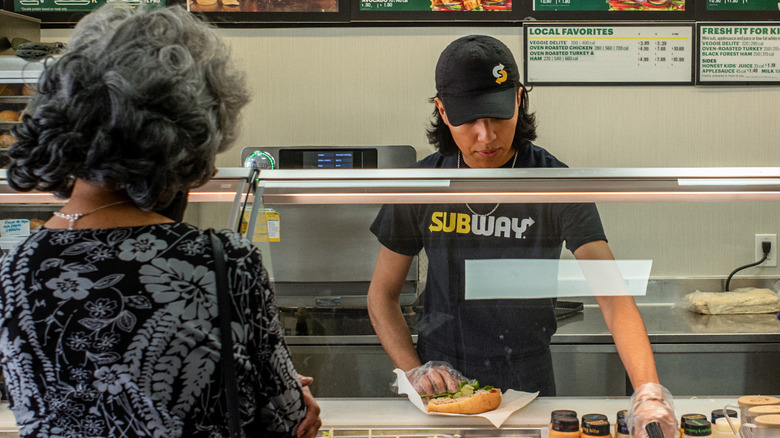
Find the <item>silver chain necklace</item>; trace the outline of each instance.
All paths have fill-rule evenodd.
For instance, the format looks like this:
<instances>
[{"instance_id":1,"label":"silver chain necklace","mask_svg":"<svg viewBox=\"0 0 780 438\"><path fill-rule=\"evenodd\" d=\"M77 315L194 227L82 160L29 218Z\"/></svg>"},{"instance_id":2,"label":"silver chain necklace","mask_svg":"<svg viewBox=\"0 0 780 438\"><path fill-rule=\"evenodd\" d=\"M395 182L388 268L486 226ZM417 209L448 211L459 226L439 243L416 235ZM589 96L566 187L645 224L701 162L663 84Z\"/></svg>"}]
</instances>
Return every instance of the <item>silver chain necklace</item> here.
<instances>
[{"instance_id":1,"label":"silver chain necklace","mask_svg":"<svg viewBox=\"0 0 780 438\"><path fill-rule=\"evenodd\" d=\"M497 203L492 210L487 213L483 214L477 213L472 209L468 203L465 203L466 206L471 213L478 216L482 217L486 217L492 215L497 209L500 205L500 203ZM460 169L461 167L461 155L462 155L461 151L458 151L457 162L457 168ZM518 150L516 149L513 161L511 167L514 168L515 166L518 155Z\"/></svg>"},{"instance_id":2,"label":"silver chain necklace","mask_svg":"<svg viewBox=\"0 0 780 438\"><path fill-rule=\"evenodd\" d=\"M52 212L54 216L70 221L69 222L68 230L73 230L73 228L75 221L85 216L100 210L113 206L121 204L128 203L128 200L124 200L101 206L87 212L83 213L66 214L59 211Z\"/></svg>"}]
</instances>

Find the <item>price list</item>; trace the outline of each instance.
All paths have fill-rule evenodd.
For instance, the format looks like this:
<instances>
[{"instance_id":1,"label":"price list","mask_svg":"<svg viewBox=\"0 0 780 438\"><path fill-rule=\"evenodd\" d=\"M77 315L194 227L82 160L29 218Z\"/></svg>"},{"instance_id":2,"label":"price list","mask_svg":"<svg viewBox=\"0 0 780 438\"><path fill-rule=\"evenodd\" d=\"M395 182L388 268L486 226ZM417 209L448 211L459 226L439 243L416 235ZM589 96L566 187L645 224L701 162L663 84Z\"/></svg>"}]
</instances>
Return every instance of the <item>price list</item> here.
<instances>
[{"instance_id":1,"label":"price list","mask_svg":"<svg viewBox=\"0 0 780 438\"><path fill-rule=\"evenodd\" d=\"M699 24L699 51L698 82L703 84L708 83L769 83L780 84L780 24L768 24L762 25L752 23L748 24L721 24L715 25Z\"/></svg>"},{"instance_id":2,"label":"price list","mask_svg":"<svg viewBox=\"0 0 780 438\"><path fill-rule=\"evenodd\" d=\"M22 13L53 12L90 12L105 3L109 3L111 0L86 0L64 1L57 0L51 1L27 0L13 0L13 11ZM165 7L168 0L137 0L135 1L127 1L134 7L143 4L152 8Z\"/></svg>"},{"instance_id":3,"label":"price list","mask_svg":"<svg viewBox=\"0 0 780 438\"><path fill-rule=\"evenodd\" d=\"M549 25L525 24L525 82L537 84L552 83L585 84L693 84L693 25L616 25L611 23L607 25L590 24L576 25Z\"/></svg>"},{"instance_id":4,"label":"price list","mask_svg":"<svg viewBox=\"0 0 780 438\"><path fill-rule=\"evenodd\" d=\"M780 8L780 4L775 0L706 0L706 9L709 11L778 11Z\"/></svg>"}]
</instances>

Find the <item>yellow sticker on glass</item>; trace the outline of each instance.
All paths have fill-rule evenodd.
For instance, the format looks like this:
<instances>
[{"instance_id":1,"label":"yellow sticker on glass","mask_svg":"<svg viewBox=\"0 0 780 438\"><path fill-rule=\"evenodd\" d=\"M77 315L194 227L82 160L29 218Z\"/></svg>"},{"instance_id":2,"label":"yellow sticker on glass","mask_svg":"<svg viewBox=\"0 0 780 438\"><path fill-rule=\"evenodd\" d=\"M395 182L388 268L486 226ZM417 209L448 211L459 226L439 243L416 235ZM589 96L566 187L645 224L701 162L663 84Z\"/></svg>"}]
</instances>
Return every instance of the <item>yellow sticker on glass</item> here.
<instances>
[{"instance_id":1,"label":"yellow sticker on glass","mask_svg":"<svg viewBox=\"0 0 780 438\"><path fill-rule=\"evenodd\" d=\"M254 235L251 240L254 242L280 242L280 216L274 209L267 208L258 214L254 229ZM241 228L241 233L246 233L248 221L251 219L251 212L246 212L243 217Z\"/></svg>"}]
</instances>

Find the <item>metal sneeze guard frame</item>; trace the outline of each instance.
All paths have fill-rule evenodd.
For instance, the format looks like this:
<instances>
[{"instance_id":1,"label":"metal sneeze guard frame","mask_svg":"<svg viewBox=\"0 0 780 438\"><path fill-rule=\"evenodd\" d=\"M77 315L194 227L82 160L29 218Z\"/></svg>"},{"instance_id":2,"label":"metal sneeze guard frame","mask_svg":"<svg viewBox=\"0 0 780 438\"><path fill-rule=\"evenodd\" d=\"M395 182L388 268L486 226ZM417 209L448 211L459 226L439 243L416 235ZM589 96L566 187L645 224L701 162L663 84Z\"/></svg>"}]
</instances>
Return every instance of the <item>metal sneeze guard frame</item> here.
<instances>
[{"instance_id":1,"label":"metal sneeze guard frame","mask_svg":"<svg viewBox=\"0 0 780 438\"><path fill-rule=\"evenodd\" d=\"M598 168L576 169L567 168L429 169L294 169L249 170L249 175L238 184L228 222L228 228L238 229L239 205L253 203L245 236L252 236L260 209L266 205L298 204L303 205L328 204L418 204L485 203L660 202L692 202L780 201L780 167L763 168ZM252 186L242 195L250 178L256 185L250 200L249 196ZM237 169L223 169L216 175L236 175Z\"/></svg>"},{"instance_id":2,"label":"metal sneeze guard frame","mask_svg":"<svg viewBox=\"0 0 780 438\"><path fill-rule=\"evenodd\" d=\"M480 203L656 202L682 201L687 202L780 201L780 168L599 168L577 169L564 168L538 169L420 169L261 170L259 174L255 195L261 197L263 204L437 204L470 202Z\"/></svg>"},{"instance_id":3,"label":"metal sneeze guard frame","mask_svg":"<svg viewBox=\"0 0 780 438\"><path fill-rule=\"evenodd\" d=\"M780 201L780 167L748 167L718 168L643 168L447 169L318 169L296 170L285 169L261 170L255 180L256 187L249 187L251 195L259 195L264 204L383 204L493 202L518 203L613 202L691 202ZM247 188L247 182L252 176L246 168L221 168L208 183L191 191L189 202L235 202ZM16 192L7 185L6 169L0 169L0 203L61 203L65 201L45 192Z\"/></svg>"}]
</instances>

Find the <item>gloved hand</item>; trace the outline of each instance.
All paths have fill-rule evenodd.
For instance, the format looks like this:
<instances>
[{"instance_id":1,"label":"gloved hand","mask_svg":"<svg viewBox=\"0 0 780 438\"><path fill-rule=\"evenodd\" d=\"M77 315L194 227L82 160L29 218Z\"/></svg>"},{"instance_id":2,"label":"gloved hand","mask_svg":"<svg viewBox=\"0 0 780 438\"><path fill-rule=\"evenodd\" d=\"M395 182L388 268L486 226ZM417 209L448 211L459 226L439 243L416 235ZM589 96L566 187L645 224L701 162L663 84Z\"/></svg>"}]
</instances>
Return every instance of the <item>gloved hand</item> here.
<instances>
[{"instance_id":1,"label":"gloved hand","mask_svg":"<svg viewBox=\"0 0 780 438\"><path fill-rule=\"evenodd\" d=\"M420 395L434 395L445 392L457 392L458 388L460 382L467 380L461 373L453 368L449 363L441 361L429 361L427 363L405 372L407 378ZM397 383L395 387L397 390Z\"/></svg>"},{"instance_id":2,"label":"gloved hand","mask_svg":"<svg viewBox=\"0 0 780 438\"><path fill-rule=\"evenodd\" d=\"M630 407L626 416L628 428L632 438L647 438L648 434L645 428L650 422L658 422L665 438L675 438L678 434L678 426L674 411L671 393L662 385L655 383L645 383L635 390L630 400Z\"/></svg>"}]
</instances>

